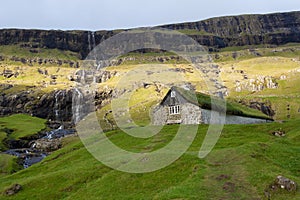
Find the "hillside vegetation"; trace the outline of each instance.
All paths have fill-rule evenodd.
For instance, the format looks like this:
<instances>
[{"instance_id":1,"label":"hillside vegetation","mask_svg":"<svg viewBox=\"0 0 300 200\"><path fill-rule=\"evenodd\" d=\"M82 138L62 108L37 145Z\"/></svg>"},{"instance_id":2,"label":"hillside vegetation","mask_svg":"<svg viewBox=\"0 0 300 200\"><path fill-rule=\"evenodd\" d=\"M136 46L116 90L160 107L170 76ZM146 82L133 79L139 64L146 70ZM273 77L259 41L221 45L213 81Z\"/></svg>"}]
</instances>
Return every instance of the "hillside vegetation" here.
<instances>
[{"instance_id":1,"label":"hillside vegetation","mask_svg":"<svg viewBox=\"0 0 300 200\"><path fill-rule=\"evenodd\" d=\"M62 139L62 148L53 152L41 162L22 170L16 157L0 153L0 199L168 199L178 200L221 199L225 200L240 199L267 199L268 195L273 200L299 199L299 189L295 192L289 192L283 189L272 191L270 186L279 174L300 183L300 111L299 78L300 68L299 11L286 14L244 16L212 19L201 22L170 25L165 26L189 35L206 46L226 90L227 113L248 116L275 119L273 123L254 125L225 125L218 143L209 155L203 159L199 159L198 154L209 125L199 125L197 137L187 151L171 165L158 171L142 174L131 174L117 171L100 163L88 152L78 137L74 136ZM20 108L29 109L37 102L49 108L43 110L46 114L63 107L72 101L72 96L66 91L74 88L84 58L97 43L121 31L66 31L14 30L0 30L0 107L4 109L12 101L18 98ZM105 73L100 76L101 81L96 84L97 91L105 93L98 98L97 113L99 122L110 140L119 147L134 152L151 152L166 146L176 135L179 125L167 125L155 136L145 139L131 137L116 127L112 111L111 96L118 97L125 92L132 92L128 99L129 112L133 121L140 126L150 125L152 109L159 104L171 86L187 84L198 92L197 101L204 108L211 108L208 85L193 66L171 52L131 52L116 59L118 65L104 68ZM0 117L0 151L7 150L6 140L17 139L31 136L46 128L46 120L22 114L6 113L11 116ZM9 197L4 192L15 184L20 184L23 189L16 194ZM280 28L295 24L293 31L287 33ZM285 137L276 137L273 133L280 130L285 133ZM26 105L21 99L30 99L34 104ZM270 111L270 115L262 114L262 107ZM228 29L230 22L240 29ZM262 28L266 24L271 25L272 31ZM217 74L211 73L207 78L213 80ZM214 29L219 22L227 26ZM95 36L95 43L86 42ZM115 105L123 105L115 98ZM59 99L53 98L54 94L61 95ZM65 104L59 104L60 99Z\"/></svg>"},{"instance_id":2,"label":"hillside vegetation","mask_svg":"<svg viewBox=\"0 0 300 200\"><path fill-rule=\"evenodd\" d=\"M199 159L197 155L208 126L200 125L196 139L186 153L179 159L168 167L155 172L143 174L130 174L116 171L105 166L90 155L77 137L65 138L63 148L53 153L41 162L17 173L0 178L1 199L26 199L30 198L39 199L86 199L87 195L89 199L196 199L265 199L265 191L278 175L283 175L300 183L300 174L299 167L300 163L299 150L300 144L298 120L292 120L282 124L278 123L255 125L226 125L217 144L211 153L204 159ZM177 124L164 127L159 134L147 139L141 139L133 138L118 130L106 133L110 140L121 148L136 152L144 151L150 152L158 148L162 148L174 137L178 128ZM299 193L290 193L284 190L271 192L272 199L299 199ZM16 183L20 184L24 187L19 193L10 197L2 195L4 190ZM275 137L270 133L279 129L285 130L287 135L283 138Z\"/></svg>"}]
</instances>

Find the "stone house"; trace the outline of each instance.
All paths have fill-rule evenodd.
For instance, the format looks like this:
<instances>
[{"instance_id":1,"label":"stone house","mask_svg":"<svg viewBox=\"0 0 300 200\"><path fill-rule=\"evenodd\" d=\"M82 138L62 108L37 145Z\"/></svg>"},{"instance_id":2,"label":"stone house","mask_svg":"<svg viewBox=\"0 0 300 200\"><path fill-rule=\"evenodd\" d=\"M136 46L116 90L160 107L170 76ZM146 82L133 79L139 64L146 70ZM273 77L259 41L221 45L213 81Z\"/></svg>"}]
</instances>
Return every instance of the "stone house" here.
<instances>
[{"instance_id":1,"label":"stone house","mask_svg":"<svg viewBox=\"0 0 300 200\"><path fill-rule=\"evenodd\" d=\"M159 105L153 110L152 117L152 122L154 125L177 124L209 124L212 113L217 111L213 111L206 109L204 109L199 106L198 101L195 95L191 91L181 88L176 87L172 87L167 93ZM270 120L266 119L247 117L227 114L225 118L225 124L253 124L270 122Z\"/></svg>"}]
</instances>

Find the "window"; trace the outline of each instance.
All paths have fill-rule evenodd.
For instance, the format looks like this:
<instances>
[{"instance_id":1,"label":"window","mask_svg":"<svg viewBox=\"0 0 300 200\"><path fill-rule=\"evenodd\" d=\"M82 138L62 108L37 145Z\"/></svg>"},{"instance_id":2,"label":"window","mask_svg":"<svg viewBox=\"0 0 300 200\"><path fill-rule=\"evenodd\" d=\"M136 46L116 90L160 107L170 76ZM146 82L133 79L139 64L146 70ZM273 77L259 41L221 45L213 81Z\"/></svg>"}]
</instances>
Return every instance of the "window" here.
<instances>
[{"instance_id":1,"label":"window","mask_svg":"<svg viewBox=\"0 0 300 200\"><path fill-rule=\"evenodd\" d=\"M176 96L176 92L175 91L171 91L171 97L175 97Z\"/></svg>"},{"instance_id":2,"label":"window","mask_svg":"<svg viewBox=\"0 0 300 200\"><path fill-rule=\"evenodd\" d=\"M180 114L180 106L178 105L176 106L171 106L169 107L169 111L170 115L179 114Z\"/></svg>"}]
</instances>

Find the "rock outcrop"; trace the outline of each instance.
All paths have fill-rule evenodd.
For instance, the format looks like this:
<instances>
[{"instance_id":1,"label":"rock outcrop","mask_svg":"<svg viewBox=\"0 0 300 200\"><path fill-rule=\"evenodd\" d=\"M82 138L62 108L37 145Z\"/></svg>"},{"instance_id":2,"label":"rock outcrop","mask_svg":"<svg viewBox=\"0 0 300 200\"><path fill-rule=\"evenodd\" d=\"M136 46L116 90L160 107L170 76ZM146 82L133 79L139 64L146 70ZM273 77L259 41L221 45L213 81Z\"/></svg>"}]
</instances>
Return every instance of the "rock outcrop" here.
<instances>
[{"instance_id":1,"label":"rock outcrop","mask_svg":"<svg viewBox=\"0 0 300 200\"><path fill-rule=\"evenodd\" d=\"M68 90L61 90L53 91L49 93L45 93L41 95L37 95L33 90L22 91L10 94L1 93L0 98L0 116L8 115L18 113L26 113L42 118L49 119L50 121L67 122L74 122L74 115L76 115L76 109L80 112L89 112L94 108L83 107L86 105L80 105L80 101L78 105L73 105L73 102L76 102L77 97L81 98L82 102L89 100L91 100L95 102L96 107L101 107L106 104L109 100L108 99L112 96L113 92L112 90L108 89L104 91L97 92L94 96L84 95L80 94L78 89L72 89ZM9 88L13 87L12 85L6 87ZM85 99L87 98L94 98L92 99Z\"/></svg>"},{"instance_id":2,"label":"rock outcrop","mask_svg":"<svg viewBox=\"0 0 300 200\"><path fill-rule=\"evenodd\" d=\"M237 92L246 91L244 90L249 91L256 92L261 91L265 89L274 89L278 88L278 84L275 79L274 77L268 76L264 76L260 75L255 78L243 80L244 81L236 81L235 91Z\"/></svg>"},{"instance_id":3,"label":"rock outcrop","mask_svg":"<svg viewBox=\"0 0 300 200\"><path fill-rule=\"evenodd\" d=\"M22 190L22 186L19 184L13 184L10 188L6 189L4 193L5 195L10 196L14 195L20 191Z\"/></svg>"},{"instance_id":4,"label":"rock outcrop","mask_svg":"<svg viewBox=\"0 0 300 200\"><path fill-rule=\"evenodd\" d=\"M60 149L60 148L62 144L61 145L61 140L59 139L50 139L52 140L43 138L42 139L36 140L34 143L34 148L35 148L42 151L49 152L54 151Z\"/></svg>"}]
</instances>

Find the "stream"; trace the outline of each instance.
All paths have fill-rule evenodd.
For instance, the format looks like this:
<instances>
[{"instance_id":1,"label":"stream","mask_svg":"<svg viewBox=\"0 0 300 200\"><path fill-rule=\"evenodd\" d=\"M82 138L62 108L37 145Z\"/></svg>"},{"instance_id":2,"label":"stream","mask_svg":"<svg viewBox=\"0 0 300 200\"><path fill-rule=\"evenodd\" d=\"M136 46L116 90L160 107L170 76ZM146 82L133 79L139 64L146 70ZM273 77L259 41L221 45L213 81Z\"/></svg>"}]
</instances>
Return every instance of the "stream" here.
<instances>
[{"instance_id":1,"label":"stream","mask_svg":"<svg viewBox=\"0 0 300 200\"><path fill-rule=\"evenodd\" d=\"M35 141L39 141L41 139L46 142L44 143L50 144L56 140L76 133L75 129L64 129L62 126L57 129L52 130L47 132L41 136L38 140L29 141L30 146L27 148L10 149L5 151L4 153L18 157L20 161L24 168L27 168L34 164L42 161L45 157L49 155L51 151L45 150L39 149L41 148L36 148L37 146L37 142Z\"/></svg>"}]
</instances>

